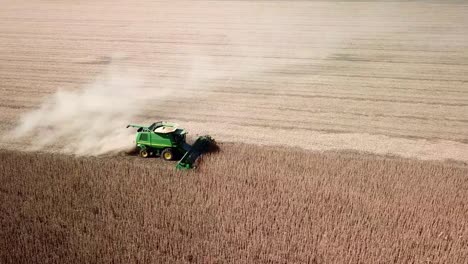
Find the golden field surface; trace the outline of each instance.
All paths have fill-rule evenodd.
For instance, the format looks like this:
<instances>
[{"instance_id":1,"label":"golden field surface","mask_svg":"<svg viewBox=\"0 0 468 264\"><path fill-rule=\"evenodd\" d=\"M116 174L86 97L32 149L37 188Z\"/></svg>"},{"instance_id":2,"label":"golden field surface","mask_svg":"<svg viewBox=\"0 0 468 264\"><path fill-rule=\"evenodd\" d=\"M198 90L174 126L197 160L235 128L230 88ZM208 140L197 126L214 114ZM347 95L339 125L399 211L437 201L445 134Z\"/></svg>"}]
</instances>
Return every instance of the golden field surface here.
<instances>
[{"instance_id":1,"label":"golden field surface","mask_svg":"<svg viewBox=\"0 0 468 264\"><path fill-rule=\"evenodd\" d=\"M463 1L164 1L51 1L3 1L0 7L0 263L428 263L462 263L468 259L468 7ZM134 138L134 130L124 128L130 123L148 124L161 120L177 122L193 135L209 133L220 143L221 152L204 156L196 170L185 172L174 171L175 163L120 154Z\"/></svg>"},{"instance_id":2,"label":"golden field surface","mask_svg":"<svg viewBox=\"0 0 468 264\"><path fill-rule=\"evenodd\" d=\"M468 6L461 1L364 2L312 1L40 1L7 1L2 2L0 13L0 103L2 131L8 131L16 125L21 114L37 107L58 89L77 91L115 64L138 73L144 81L144 89L138 89L141 101L133 100L127 104L139 105L138 114L128 120L122 119L120 127L135 121L147 123L161 119L179 122L190 131L208 133L223 141L296 146L313 150L344 149L431 159L468 160L468 26ZM3 141L5 146L16 147L24 142Z\"/></svg>"}]
</instances>

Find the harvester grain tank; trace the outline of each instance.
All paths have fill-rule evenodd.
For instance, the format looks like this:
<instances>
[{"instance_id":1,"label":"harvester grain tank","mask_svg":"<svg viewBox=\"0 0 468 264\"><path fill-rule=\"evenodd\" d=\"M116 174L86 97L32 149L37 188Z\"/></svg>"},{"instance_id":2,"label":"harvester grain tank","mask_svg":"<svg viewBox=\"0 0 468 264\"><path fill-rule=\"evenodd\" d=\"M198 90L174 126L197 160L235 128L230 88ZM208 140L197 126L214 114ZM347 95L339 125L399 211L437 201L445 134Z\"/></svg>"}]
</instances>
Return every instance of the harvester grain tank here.
<instances>
[{"instance_id":1,"label":"harvester grain tank","mask_svg":"<svg viewBox=\"0 0 468 264\"><path fill-rule=\"evenodd\" d=\"M193 145L188 144L186 141L187 132L174 123L160 121L152 124L149 126L133 125L131 124L126 127L137 128L136 139L136 146L139 152L140 157L146 158L152 156L159 156L167 161L179 159L176 168L181 169L189 169L193 168L195 162L199 156L208 151L215 145L215 141L209 136L202 136L197 138Z\"/></svg>"}]
</instances>

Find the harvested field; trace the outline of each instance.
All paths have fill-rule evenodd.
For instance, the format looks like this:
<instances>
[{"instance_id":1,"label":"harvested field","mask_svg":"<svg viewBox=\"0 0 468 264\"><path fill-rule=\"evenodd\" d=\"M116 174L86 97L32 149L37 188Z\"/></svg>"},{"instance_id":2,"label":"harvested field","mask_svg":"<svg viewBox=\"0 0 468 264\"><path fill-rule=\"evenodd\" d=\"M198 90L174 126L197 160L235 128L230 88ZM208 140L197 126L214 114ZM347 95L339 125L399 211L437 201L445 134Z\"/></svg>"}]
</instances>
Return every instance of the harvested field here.
<instances>
[{"instance_id":1,"label":"harvested field","mask_svg":"<svg viewBox=\"0 0 468 264\"><path fill-rule=\"evenodd\" d=\"M135 114L121 119L115 127L122 128L129 122L149 123L157 119L168 119L182 124L191 131L208 133L224 141L297 146L313 150L346 149L429 159L454 159L468 161L468 75L468 6L462 1L338 2L334 1L134 1L107 1L87 2L61 1L35 1L21 2L4 0L0 12L0 92L1 128L4 132L13 129L22 113L38 108L41 102L59 89L76 91L81 89L114 65L137 72L144 81L144 88L133 92L141 96L119 103L138 106ZM4 147L15 147L23 141L3 140ZM106 92L101 101L122 101ZM78 112L87 107L78 106ZM81 130L88 126L80 124Z\"/></svg>"},{"instance_id":2,"label":"harvested field","mask_svg":"<svg viewBox=\"0 0 468 264\"><path fill-rule=\"evenodd\" d=\"M138 159L131 157L76 158L59 155L0 151L1 166L0 171L1 228L0 238L0 262L5 263L57 262L64 263L190 263L463 263L468 257L468 167L432 162L338 153L312 153L294 149L281 149L242 145L222 144L222 153L205 157L198 171L181 173L173 170L173 164L154 159Z\"/></svg>"}]
</instances>

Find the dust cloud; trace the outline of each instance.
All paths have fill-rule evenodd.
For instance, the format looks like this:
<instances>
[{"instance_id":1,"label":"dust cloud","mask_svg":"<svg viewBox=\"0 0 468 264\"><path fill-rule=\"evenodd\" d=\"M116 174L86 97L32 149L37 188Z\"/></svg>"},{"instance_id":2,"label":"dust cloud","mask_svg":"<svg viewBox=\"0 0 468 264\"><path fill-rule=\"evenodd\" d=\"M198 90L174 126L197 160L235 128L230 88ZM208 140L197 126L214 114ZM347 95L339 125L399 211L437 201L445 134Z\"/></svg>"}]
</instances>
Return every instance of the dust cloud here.
<instances>
[{"instance_id":1,"label":"dust cloud","mask_svg":"<svg viewBox=\"0 0 468 264\"><path fill-rule=\"evenodd\" d=\"M45 101L39 108L22 116L19 124L9 136L15 139L24 138L31 140L31 149L40 150L58 145L63 152L81 155L98 155L104 153L122 151L133 147L132 139L134 132L124 128L139 111L141 107L138 96L138 91L142 91L144 82L141 76L130 70L113 65L109 67L104 73L96 78L93 82L78 90L59 90Z\"/></svg>"},{"instance_id":2,"label":"dust cloud","mask_svg":"<svg viewBox=\"0 0 468 264\"><path fill-rule=\"evenodd\" d=\"M219 77L216 73L211 75L203 70L204 74L200 74L201 69L212 67L212 62L209 57L197 54L187 56L188 69L184 79L185 85L178 87L168 84L164 78L160 79L158 83L147 83L143 71L130 67L123 62L127 59L123 54L110 56L109 63L105 71L88 84L76 90L68 90L60 89L44 101L38 109L26 113L21 117L17 126L4 137L4 139L17 140L24 140L29 142L29 150L61 151L65 153L83 156L94 156L111 153L128 152L135 148L135 129L126 129L126 125L137 122L140 115L147 110L148 105L154 105L166 99L180 97L185 89L196 89L208 80Z\"/></svg>"}]
</instances>

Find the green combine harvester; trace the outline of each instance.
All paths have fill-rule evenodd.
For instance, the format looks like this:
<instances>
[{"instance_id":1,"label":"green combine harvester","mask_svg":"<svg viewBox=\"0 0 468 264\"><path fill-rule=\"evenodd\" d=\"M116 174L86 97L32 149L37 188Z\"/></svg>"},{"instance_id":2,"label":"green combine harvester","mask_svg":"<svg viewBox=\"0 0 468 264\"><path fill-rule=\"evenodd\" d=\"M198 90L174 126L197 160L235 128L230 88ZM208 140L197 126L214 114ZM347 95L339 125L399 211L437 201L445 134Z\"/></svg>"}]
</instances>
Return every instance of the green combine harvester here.
<instances>
[{"instance_id":1,"label":"green combine harvester","mask_svg":"<svg viewBox=\"0 0 468 264\"><path fill-rule=\"evenodd\" d=\"M141 157L146 158L152 156L159 156L168 161L180 159L175 168L184 170L194 168L194 164L198 157L216 147L215 141L209 136L201 136L191 145L186 142L186 137L187 133L184 129L178 128L178 125L174 123L160 121L152 124L149 127L129 124L127 128L132 127L137 128L136 141L136 146Z\"/></svg>"}]
</instances>

